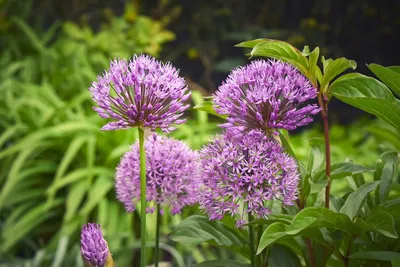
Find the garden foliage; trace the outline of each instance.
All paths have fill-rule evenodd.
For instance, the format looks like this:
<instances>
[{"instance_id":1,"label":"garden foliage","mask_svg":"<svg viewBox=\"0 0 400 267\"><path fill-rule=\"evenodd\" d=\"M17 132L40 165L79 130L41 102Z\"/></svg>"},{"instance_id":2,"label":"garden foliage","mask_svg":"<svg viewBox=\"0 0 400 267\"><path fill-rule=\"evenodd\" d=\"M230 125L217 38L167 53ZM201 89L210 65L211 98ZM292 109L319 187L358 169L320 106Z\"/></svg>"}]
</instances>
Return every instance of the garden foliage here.
<instances>
[{"instance_id":1,"label":"garden foliage","mask_svg":"<svg viewBox=\"0 0 400 267\"><path fill-rule=\"evenodd\" d=\"M268 201L270 213L235 227L236 221L228 215L213 222L196 206L184 209L181 215L166 215L162 218L161 237L162 259L172 261L174 266L230 267L239 266L399 266L400 258L400 192L398 171L400 144L400 70L398 66L386 67L371 63L368 67L376 78L354 72L357 63L345 58L327 59L320 55L318 46L311 51L308 46L301 51L281 40L258 39L241 43L237 46L248 49L251 58L280 60L298 69L317 90L317 98L323 119L321 124L296 135L282 129L273 139L281 144L285 153L296 161L299 175L298 200L291 206L282 205L279 201ZM113 18L96 34L88 27L68 22L39 34L19 18L13 18L12 23L24 34L22 39L8 39L14 45L3 51L0 63L2 69L0 85L0 182L0 262L17 266L82 266L78 245L79 231L84 223L91 221L100 223L117 267L137 263L136 249L140 248L140 212L126 213L122 204L116 201L114 189L115 169L120 159L137 137L136 131L126 130L107 132L99 132L104 122L92 109L92 100L87 89L96 76L109 66L109 57L129 57L136 53L146 53L157 56L163 43L172 39L173 34L163 29L161 24L146 17ZM192 91L192 100L197 106L189 112L187 122L181 125L171 134L174 138L186 141L193 149L200 149L210 141L213 135L222 131L216 125L226 123L227 115L214 110L213 99L205 99L198 91ZM329 108L329 103L335 99L345 102L377 117L382 120L343 127L331 123L328 115L336 111ZM146 227L148 238L154 239L156 230L150 218ZM111 47L103 41L110 38L120 39ZM149 254L147 260L150 264L153 255Z\"/></svg>"}]
</instances>

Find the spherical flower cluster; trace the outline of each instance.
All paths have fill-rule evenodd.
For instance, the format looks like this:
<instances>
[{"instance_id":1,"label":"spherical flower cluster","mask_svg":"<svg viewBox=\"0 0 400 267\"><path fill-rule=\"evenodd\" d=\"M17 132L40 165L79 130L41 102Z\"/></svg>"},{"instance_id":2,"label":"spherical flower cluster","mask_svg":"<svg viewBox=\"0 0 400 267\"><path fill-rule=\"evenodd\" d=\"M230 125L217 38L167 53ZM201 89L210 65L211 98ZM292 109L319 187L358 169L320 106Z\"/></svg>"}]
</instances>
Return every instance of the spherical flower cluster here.
<instances>
[{"instance_id":1,"label":"spherical flower cluster","mask_svg":"<svg viewBox=\"0 0 400 267\"><path fill-rule=\"evenodd\" d=\"M81 254L82 258L85 263L85 266L89 266L100 267L106 266L107 260L111 257L106 240L103 237L100 225L93 223L88 223L83 226L81 233ZM112 261L112 259L109 260Z\"/></svg>"},{"instance_id":2,"label":"spherical flower cluster","mask_svg":"<svg viewBox=\"0 0 400 267\"><path fill-rule=\"evenodd\" d=\"M188 88L183 78L179 76L179 71L169 63L164 64L149 56L142 55L136 56L130 61L116 59L110 63L110 68L102 76L98 76L96 82L93 82L89 89L95 102L99 105L93 109L103 118L111 118L113 121L105 125L101 130L110 130L123 129L138 126L142 126L152 128L160 128L164 131L168 132L175 129L170 124L182 124L185 120L179 119L190 105L184 104L189 98Z\"/></svg>"},{"instance_id":3,"label":"spherical flower cluster","mask_svg":"<svg viewBox=\"0 0 400 267\"><path fill-rule=\"evenodd\" d=\"M320 110L317 105L313 104L309 105L304 105L305 101L315 98L317 94L317 90L310 83L307 78L296 69L289 64L279 61L274 61L256 60L244 67L240 67L232 71L228 77L219 88L214 97L214 107L217 113L223 115L227 115L227 123L220 126L240 136L245 131L251 129L260 129L271 132L275 129L279 128L288 130L292 130L300 126L306 125L312 121L311 115L317 114Z\"/></svg>"},{"instance_id":4,"label":"spherical flower cluster","mask_svg":"<svg viewBox=\"0 0 400 267\"><path fill-rule=\"evenodd\" d=\"M146 200L151 203L147 210L148 214L154 212L156 204L170 205L172 214L176 214L180 213L182 208L187 205L194 205L197 201L197 192L200 186L198 153L190 149L188 145L180 141L154 134L150 134L145 143L146 157L146 169L147 181ZM139 146L136 142L132 147L130 151L125 154L117 168L116 181L116 185L117 199L123 203L128 212L134 211L136 204L140 199L140 189Z\"/></svg>"},{"instance_id":5,"label":"spherical flower cluster","mask_svg":"<svg viewBox=\"0 0 400 267\"><path fill-rule=\"evenodd\" d=\"M214 140L200 151L200 156L203 169L202 178L204 186L200 196L200 206L208 213L211 220L220 220L227 214L233 215L242 214L237 222L238 228L244 224L243 213L250 213L259 217L264 217L271 213L266 204L267 200L281 200L286 205L292 205L297 198L299 178L298 167L294 159L282 151L282 147L275 141L266 137L265 133L259 130L251 130L239 140L233 138L233 134L226 132Z\"/></svg>"}]
</instances>

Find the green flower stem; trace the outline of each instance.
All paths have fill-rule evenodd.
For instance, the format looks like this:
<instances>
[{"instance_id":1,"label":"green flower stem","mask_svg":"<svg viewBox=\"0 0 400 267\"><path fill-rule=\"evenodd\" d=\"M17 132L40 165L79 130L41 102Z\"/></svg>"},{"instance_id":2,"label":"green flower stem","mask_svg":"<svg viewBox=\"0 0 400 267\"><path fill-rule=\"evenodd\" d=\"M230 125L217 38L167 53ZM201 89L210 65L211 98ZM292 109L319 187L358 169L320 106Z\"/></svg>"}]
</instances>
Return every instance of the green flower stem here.
<instances>
[{"instance_id":1,"label":"green flower stem","mask_svg":"<svg viewBox=\"0 0 400 267\"><path fill-rule=\"evenodd\" d=\"M258 234L257 239L257 244L259 244L263 233L263 226L261 223L259 226L258 224L257 230ZM262 253L260 253L260 254L256 256L256 266L262 266L263 263L262 258Z\"/></svg>"},{"instance_id":2,"label":"green flower stem","mask_svg":"<svg viewBox=\"0 0 400 267\"><path fill-rule=\"evenodd\" d=\"M161 222L160 209L160 205L158 202L156 210L156 232L155 249L155 267L158 267L159 265L159 248L160 230Z\"/></svg>"},{"instance_id":3,"label":"green flower stem","mask_svg":"<svg viewBox=\"0 0 400 267\"><path fill-rule=\"evenodd\" d=\"M250 254L251 266L254 267L255 267L255 257L254 240L254 236L253 225L249 224L249 240ZM248 215L248 219L249 223L253 220L251 213L249 211Z\"/></svg>"},{"instance_id":4,"label":"green flower stem","mask_svg":"<svg viewBox=\"0 0 400 267\"><path fill-rule=\"evenodd\" d=\"M141 214L141 267L146 267L146 154L144 144L144 129L138 127L139 138L140 156L140 192Z\"/></svg>"}]
</instances>

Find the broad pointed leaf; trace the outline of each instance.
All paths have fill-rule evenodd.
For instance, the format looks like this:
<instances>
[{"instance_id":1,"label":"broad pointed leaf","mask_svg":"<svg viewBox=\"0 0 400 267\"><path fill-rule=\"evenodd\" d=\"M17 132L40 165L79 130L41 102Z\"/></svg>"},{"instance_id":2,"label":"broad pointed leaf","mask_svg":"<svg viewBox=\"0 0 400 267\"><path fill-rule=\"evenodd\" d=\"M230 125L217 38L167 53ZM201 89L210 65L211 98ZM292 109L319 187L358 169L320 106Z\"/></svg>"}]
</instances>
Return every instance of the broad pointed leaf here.
<instances>
[{"instance_id":1,"label":"broad pointed leaf","mask_svg":"<svg viewBox=\"0 0 400 267\"><path fill-rule=\"evenodd\" d=\"M357 252L349 256L349 258L353 259L366 260L388 261L400 260L400 253L389 251L366 251L362 252Z\"/></svg>"},{"instance_id":2,"label":"broad pointed leaf","mask_svg":"<svg viewBox=\"0 0 400 267\"><path fill-rule=\"evenodd\" d=\"M310 79L312 78L309 71L309 65L308 60L298 49L294 47L290 44L286 42L271 39L265 42L261 42L253 47L251 52L251 56L257 56L273 58L281 60L289 63L296 67L301 72Z\"/></svg>"},{"instance_id":3,"label":"broad pointed leaf","mask_svg":"<svg viewBox=\"0 0 400 267\"><path fill-rule=\"evenodd\" d=\"M330 93L342 101L346 103L361 109L378 117L384 120L400 130L400 102L393 95L387 86L373 78L358 74L347 74L334 81L330 87Z\"/></svg>"},{"instance_id":4,"label":"broad pointed leaf","mask_svg":"<svg viewBox=\"0 0 400 267\"><path fill-rule=\"evenodd\" d=\"M291 235L294 235L306 229L310 229L323 227L328 228L340 230L350 235L355 234L359 234L363 231L354 226L349 217L343 214L337 213L331 210L325 208L321 208L309 207L311 208L306 208L299 212L295 217L286 232Z\"/></svg>"},{"instance_id":5,"label":"broad pointed leaf","mask_svg":"<svg viewBox=\"0 0 400 267\"><path fill-rule=\"evenodd\" d=\"M235 47L252 48L258 44L261 43L269 41L269 39L261 38L260 39L256 39L248 41L242 42L238 44L235 45Z\"/></svg>"},{"instance_id":6,"label":"broad pointed leaf","mask_svg":"<svg viewBox=\"0 0 400 267\"><path fill-rule=\"evenodd\" d=\"M374 190L379 185L379 181L375 181L373 182L367 183L363 185L349 195L340 211L340 213L345 214L352 220L358 213L364 204L367 197L370 192Z\"/></svg>"},{"instance_id":7,"label":"broad pointed leaf","mask_svg":"<svg viewBox=\"0 0 400 267\"><path fill-rule=\"evenodd\" d=\"M195 246L203 242L212 241L221 246L231 246L235 245L241 247L247 245L245 239L236 231L232 229L227 227L221 223L217 221L210 221L207 217L198 215L194 215L189 217L184 220L171 232L169 236L173 241L181 243L188 246Z\"/></svg>"},{"instance_id":8,"label":"broad pointed leaf","mask_svg":"<svg viewBox=\"0 0 400 267\"><path fill-rule=\"evenodd\" d=\"M276 222L268 226L261 237L257 252L259 254L267 247L277 242L282 241L286 239L292 239L292 236L287 233L288 225L280 222ZM317 229L306 229L296 234L303 237L309 238L323 245L327 245L325 241L321 232Z\"/></svg>"},{"instance_id":9,"label":"broad pointed leaf","mask_svg":"<svg viewBox=\"0 0 400 267\"><path fill-rule=\"evenodd\" d=\"M393 66L391 67L392 69L376 64L371 64L367 66L376 76L392 90L396 93L399 98L400 96L400 73L397 72L393 70L394 68L399 67L400 69L400 66Z\"/></svg>"},{"instance_id":10,"label":"broad pointed leaf","mask_svg":"<svg viewBox=\"0 0 400 267\"><path fill-rule=\"evenodd\" d=\"M251 265L249 264L240 263L236 261L230 260L209 260L211 261L206 261L199 264L195 265L195 267L251 267Z\"/></svg>"},{"instance_id":11,"label":"broad pointed leaf","mask_svg":"<svg viewBox=\"0 0 400 267\"><path fill-rule=\"evenodd\" d=\"M387 199L392 181L396 176L396 171L398 166L400 162L400 154L397 152L385 152L378 161L376 167L377 165L377 170L374 176L374 180L380 180L379 190L377 190L376 195L377 204L384 202Z\"/></svg>"},{"instance_id":12,"label":"broad pointed leaf","mask_svg":"<svg viewBox=\"0 0 400 267\"><path fill-rule=\"evenodd\" d=\"M343 72L350 68L355 69L357 65L355 61L351 60L349 60L343 57L344 58L339 58L332 61L327 62L327 63L324 69L324 74L322 79L321 88L324 89L332 80Z\"/></svg>"},{"instance_id":13,"label":"broad pointed leaf","mask_svg":"<svg viewBox=\"0 0 400 267\"><path fill-rule=\"evenodd\" d=\"M395 229L395 224L393 216L384 209L385 208L380 207L376 207L370 212L366 218L364 218L364 222L367 224L372 224L372 225L374 229L373 230L377 231L386 236L390 238L398 238L398 235Z\"/></svg>"},{"instance_id":14,"label":"broad pointed leaf","mask_svg":"<svg viewBox=\"0 0 400 267\"><path fill-rule=\"evenodd\" d=\"M252 225L261 225L259 224L265 225L269 225L276 222L280 222L286 224L290 224L293 218L293 216L286 214L272 214L274 215L270 215L265 219L258 219L250 223Z\"/></svg>"},{"instance_id":15,"label":"broad pointed leaf","mask_svg":"<svg viewBox=\"0 0 400 267\"><path fill-rule=\"evenodd\" d=\"M301 265L300 261L298 257L293 251L286 247L282 245L275 245L271 247L271 251L268 255L268 266L273 267L301 267Z\"/></svg>"}]
</instances>

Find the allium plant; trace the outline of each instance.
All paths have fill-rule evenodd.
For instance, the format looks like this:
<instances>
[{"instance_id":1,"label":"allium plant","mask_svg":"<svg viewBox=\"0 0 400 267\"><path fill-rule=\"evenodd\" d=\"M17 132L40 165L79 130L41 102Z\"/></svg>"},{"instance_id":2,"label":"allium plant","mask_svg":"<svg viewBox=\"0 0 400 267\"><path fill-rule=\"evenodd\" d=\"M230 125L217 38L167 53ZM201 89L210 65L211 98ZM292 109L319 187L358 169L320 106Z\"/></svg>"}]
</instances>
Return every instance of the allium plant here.
<instances>
[{"instance_id":1,"label":"allium plant","mask_svg":"<svg viewBox=\"0 0 400 267\"><path fill-rule=\"evenodd\" d=\"M83 226L81 233L81 255L85 266L98 267L113 266L113 261L106 241L103 237L100 225L95 223L88 223Z\"/></svg>"},{"instance_id":2,"label":"allium plant","mask_svg":"<svg viewBox=\"0 0 400 267\"><path fill-rule=\"evenodd\" d=\"M194 151L190 149L188 145L183 142L152 133L147 139L145 143L146 155L146 163L147 185L146 199L149 204L147 208L147 213L153 213L157 205L170 206L172 215L180 213L182 208L187 205L191 205L197 203L197 196L200 184L198 154ZM139 146L136 142L131 148L131 150L124 155L117 169L116 176L116 187L117 199L123 203L127 211L131 212L135 210L136 204L140 198L139 155ZM160 210L161 214L164 211Z\"/></svg>"},{"instance_id":3,"label":"allium plant","mask_svg":"<svg viewBox=\"0 0 400 267\"><path fill-rule=\"evenodd\" d=\"M268 139L264 132L257 130L252 130L240 140L236 140L231 132L226 132L222 135L218 136L209 144L201 150L200 155L203 168L202 178L204 185L200 199L200 206L209 214L210 220L220 220L227 214L233 216L239 214L236 226L240 227L245 223L244 214L256 215L260 218L264 218L271 212L267 205L268 200L281 200L284 205L292 205L297 198L299 178L298 167L296 161L282 150L281 145L272 139Z\"/></svg>"},{"instance_id":4,"label":"allium plant","mask_svg":"<svg viewBox=\"0 0 400 267\"><path fill-rule=\"evenodd\" d=\"M311 122L313 118L309 115L316 115L321 109L315 104L305 104L306 101L317 97L317 90L311 84L307 78L291 65L280 61L272 60L256 60L244 67L240 67L232 71L230 75L219 88L214 97L214 107L217 113L223 115L227 115L227 122L221 126L237 135L241 135L245 131L252 129L259 129L270 132L274 132L274 129L281 129L292 130Z\"/></svg>"},{"instance_id":5,"label":"allium plant","mask_svg":"<svg viewBox=\"0 0 400 267\"><path fill-rule=\"evenodd\" d=\"M190 93L186 84L183 78L179 76L179 71L169 63L164 64L149 56L143 55L138 56L134 56L131 61L116 59L110 63L110 68L102 76L98 76L97 81L92 83L89 89L97 106L93 108L101 117L114 120L105 125L101 130L114 130L138 127L139 139L138 151L140 155L137 163L140 167L138 173L140 176L140 181L137 185L138 187L140 183L141 221L141 267L146 266L146 164L146 152L144 148L144 128L154 129L159 128L165 132L169 132L175 129L172 125L184 123L185 119L180 119L184 112L189 106L186 102L190 97Z\"/></svg>"},{"instance_id":6,"label":"allium plant","mask_svg":"<svg viewBox=\"0 0 400 267\"><path fill-rule=\"evenodd\" d=\"M182 124L185 120L180 118L189 105L184 103L191 97L187 86L183 78L179 76L179 71L169 63L162 63L151 57L143 55L133 57L130 61L122 59L116 59L111 62L109 70L105 71L102 76L98 76L97 81L92 83L89 89L95 102L99 105L93 109L103 118L109 118L113 120L105 125L101 130L112 130L123 129L138 126L152 128L152 129L159 128L166 132L173 130L172 124Z\"/></svg>"}]
</instances>

